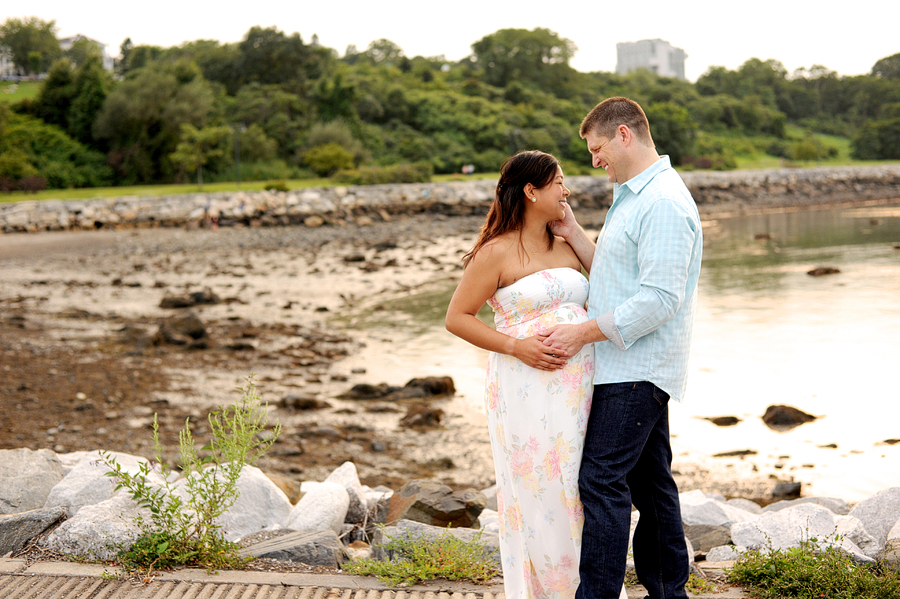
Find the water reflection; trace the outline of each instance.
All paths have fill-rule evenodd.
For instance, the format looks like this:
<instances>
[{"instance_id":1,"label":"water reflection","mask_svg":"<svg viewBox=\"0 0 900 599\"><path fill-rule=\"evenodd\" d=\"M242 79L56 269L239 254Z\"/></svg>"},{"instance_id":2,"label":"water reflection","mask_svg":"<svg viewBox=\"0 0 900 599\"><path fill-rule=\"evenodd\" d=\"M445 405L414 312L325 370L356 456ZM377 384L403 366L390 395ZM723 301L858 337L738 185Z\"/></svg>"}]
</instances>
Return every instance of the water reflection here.
<instances>
[{"instance_id":1,"label":"water reflection","mask_svg":"<svg viewBox=\"0 0 900 599\"><path fill-rule=\"evenodd\" d=\"M900 446L884 443L900 437L900 396L895 373L900 355L900 202L896 205L865 208L792 211L728 218L705 223L705 248L686 402L670 410L676 457L701 456L721 464L723 459L708 457L717 453L747 449L759 452L749 459L760 473L804 482L805 494L831 495L854 501L900 482L896 467ZM377 328L391 326L391 364L384 364L385 372L401 367L413 376L433 373L454 375L463 404L473 413L473 422L481 422L480 408L486 354L443 331L443 315L455 285L449 282L445 288L385 305L369 324ZM770 430L760 421L767 405L786 404L818 416L818 420L784 433ZM705 418L734 415L742 421L734 427L718 428ZM812 278L807 271L824 266L840 269L838 274ZM490 323L493 316L487 307L479 314ZM377 368L379 356L369 355L364 358Z\"/></svg>"}]
</instances>

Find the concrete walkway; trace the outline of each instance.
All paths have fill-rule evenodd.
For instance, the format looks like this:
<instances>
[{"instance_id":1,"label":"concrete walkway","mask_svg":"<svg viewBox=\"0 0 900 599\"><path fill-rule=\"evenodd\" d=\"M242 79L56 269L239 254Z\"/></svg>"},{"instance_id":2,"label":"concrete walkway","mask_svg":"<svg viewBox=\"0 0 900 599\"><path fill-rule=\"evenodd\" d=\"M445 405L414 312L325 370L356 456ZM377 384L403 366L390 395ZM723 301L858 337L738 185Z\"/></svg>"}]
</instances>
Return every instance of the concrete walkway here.
<instances>
[{"instance_id":1,"label":"concrete walkway","mask_svg":"<svg viewBox=\"0 0 900 599\"><path fill-rule=\"evenodd\" d=\"M0 558L0 596L4 599L505 599L502 583L486 585L447 581L430 581L424 584L398 589L388 587L373 577L290 573L272 573L248 571L223 571L210 576L204 570L186 569L154 575L151 582L117 578L118 570L100 565L59 562L37 562L27 567L24 559ZM722 592L697 596L712 599L739 599L749 597L739 589L727 589ZM642 599L646 594L641 586L627 588L629 599ZM721 565L715 564L713 569L705 568L711 574L721 573Z\"/></svg>"}]
</instances>

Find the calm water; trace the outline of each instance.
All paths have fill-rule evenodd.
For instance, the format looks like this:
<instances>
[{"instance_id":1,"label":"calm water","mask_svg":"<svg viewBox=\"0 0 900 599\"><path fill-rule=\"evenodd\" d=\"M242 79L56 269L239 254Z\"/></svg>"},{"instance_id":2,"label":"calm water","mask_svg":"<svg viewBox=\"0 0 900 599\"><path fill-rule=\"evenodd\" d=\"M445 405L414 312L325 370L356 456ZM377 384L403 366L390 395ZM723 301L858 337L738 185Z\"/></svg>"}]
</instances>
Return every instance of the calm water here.
<instances>
[{"instance_id":1,"label":"calm water","mask_svg":"<svg viewBox=\"0 0 900 599\"><path fill-rule=\"evenodd\" d=\"M856 501L886 487L900 485L900 446L883 443L900 435L900 248L900 201L894 205L865 208L810 210L728 218L704 223L706 242L686 401L670 408L675 460L689 457L720 465L729 458L712 458L717 453L749 449L758 453L741 461L752 464L762 474L803 481L806 495L828 495ZM486 353L459 340L443 330L443 314L453 288L417 297L391 308L408 312L400 328L383 331L392 341L389 353L378 348L363 358L371 372L379 371L395 385L422 374L449 374L455 378L463 411L475 426L483 424L482 393ZM787 432L770 431L760 420L767 405L788 404L820 418ZM734 427L716 427L704 418L734 415L742 420ZM839 274L812 278L806 272L817 267L839 268Z\"/></svg>"}]
</instances>

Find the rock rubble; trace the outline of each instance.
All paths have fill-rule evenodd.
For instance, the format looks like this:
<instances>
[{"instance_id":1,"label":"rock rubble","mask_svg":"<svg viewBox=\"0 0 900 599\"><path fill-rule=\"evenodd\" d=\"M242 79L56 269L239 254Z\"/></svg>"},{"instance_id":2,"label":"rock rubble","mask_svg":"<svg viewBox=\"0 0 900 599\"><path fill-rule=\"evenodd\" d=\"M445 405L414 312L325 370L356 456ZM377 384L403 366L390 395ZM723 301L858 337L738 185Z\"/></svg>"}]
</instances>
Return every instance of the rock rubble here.
<instances>
[{"instance_id":1,"label":"rock rubble","mask_svg":"<svg viewBox=\"0 0 900 599\"><path fill-rule=\"evenodd\" d=\"M323 481L301 482L302 497L293 505L279 485L255 467L246 466L238 482L240 497L219 521L227 538L234 541L269 530L273 535L242 550L245 555L334 567L349 559L349 544L357 556L370 539L374 545L361 553L381 558L390 556L380 548L385 536L416 538L444 534L448 523L456 523L450 533L468 541L480 530L480 539L489 551L498 547L498 512L486 507L493 490L452 489L434 480L412 480L396 491L382 486L373 489L360 484L355 465L346 461ZM116 491L98 451L58 455L48 450L0 450L0 503L7 512L0 516L0 555L17 552L36 536L40 545L63 554L112 561L117 551L135 541L140 533L133 517L150 518L147 509L138 507L124 490ZM852 507L838 498L810 497L781 501L762 507L749 500L696 491L682 493L680 499L687 540L696 558L711 561L734 560L747 550L785 549L812 542L821 548L834 547L860 562L879 560L895 568L900 566L900 486L884 490ZM124 469L135 472L145 460L136 456L113 454ZM183 493L184 480L174 480L177 492ZM382 532L373 525L387 524ZM632 530L638 519L633 513Z\"/></svg>"},{"instance_id":2,"label":"rock rubble","mask_svg":"<svg viewBox=\"0 0 900 599\"><path fill-rule=\"evenodd\" d=\"M396 184L297 189L284 192L263 191L201 192L148 198L132 196L81 200L28 200L0 205L0 231L9 232L163 226L207 226L214 221L217 226L249 225L258 226L303 225L309 227L352 221L358 224L371 224L375 219L390 220L391 214L425 212L461 215L483 210L492 201L496 182L490 178L440 183ZM894 198L900 188L900 166L878 165L720 172L688 171L681 174L699 206L724 205L738 209L772 206L813 206L821 203ZM612 185L603 177L573 176L566 179L572 204L592 208L608 207L612 198Z\"/></svg>"}]
</instances>

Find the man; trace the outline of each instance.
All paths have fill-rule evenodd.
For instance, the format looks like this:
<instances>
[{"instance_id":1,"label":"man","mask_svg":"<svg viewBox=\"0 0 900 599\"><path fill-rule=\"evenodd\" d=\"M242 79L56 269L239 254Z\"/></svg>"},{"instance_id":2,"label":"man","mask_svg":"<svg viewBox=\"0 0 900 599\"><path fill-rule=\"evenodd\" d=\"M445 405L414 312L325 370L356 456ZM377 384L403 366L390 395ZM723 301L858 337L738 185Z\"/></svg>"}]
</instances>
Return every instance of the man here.
<instances>
[{"instance_id":1,"label":"man","mask_svg":"<svg viewBox=\"0 0 900 599\"><path fill-rule=\"evenodd\" d=\"M580 567L581 584L576 595L577 599L617 599L624 579L632 503L640 514L632 545L637 576L653 599L684 598L689 569L677 488L672 476L667 404L669 399L683 400L701 260L702 234L697 207L679 175L671 167L668 156L659 156L653 144L646 115L637 103L617 96L601 102L585 118L579 130L591 153L594 167L603 167L614 184L613 201L595 246L567 208L565 219L552 224L555 233L566 238L590 274L589 321L582 324L554 326L545 342L564 357L574 355L585 344L594 343L596 369L593 398L579 480L585 518Z\"/></svg>"}]
</instances>

